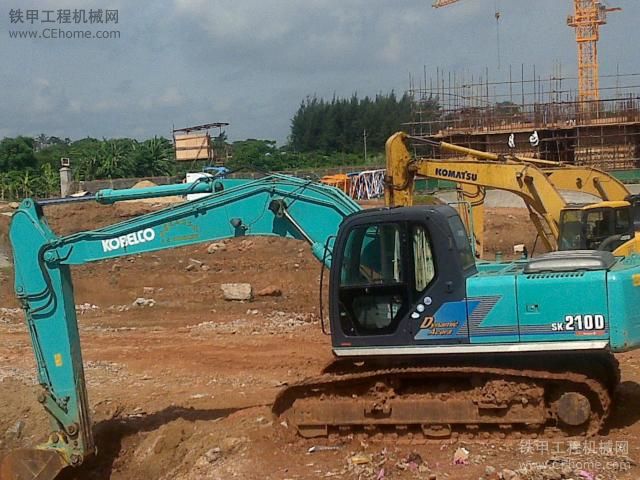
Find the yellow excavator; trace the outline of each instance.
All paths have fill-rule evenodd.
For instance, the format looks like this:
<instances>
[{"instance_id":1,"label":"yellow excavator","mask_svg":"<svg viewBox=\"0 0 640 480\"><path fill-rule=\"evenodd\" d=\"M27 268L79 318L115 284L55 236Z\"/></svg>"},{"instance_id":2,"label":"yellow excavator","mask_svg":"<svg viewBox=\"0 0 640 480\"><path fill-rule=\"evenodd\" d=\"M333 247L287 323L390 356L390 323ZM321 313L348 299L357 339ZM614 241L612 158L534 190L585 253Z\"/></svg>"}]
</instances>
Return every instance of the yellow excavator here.
<instances>
[{"instance_id":1,"label":"yellow excavator","mask_svg":"<svg viewBox=\"0 0 640 480\"><path fill-rule=\"evenodd\" d=\"M591 167L566 165L552 161L494 154L447 143L410 136L400 131L387 139L386 148L387 174L385 181L385 201L388 206L412 206L416 176L456 182L462 202L471 205L471 213L462 208L460 212L469 230L474 232L476 255L482 258L484 251L484 202L487 188L511 192L523 200L544 247L549 251L576 249L612 251L616 255L625 256L635 252L640 254L640 233L636 232L637 222L634 214L640 206L640 198L631 194L623 183L607 173ZM425 143L440 150L461 154L466 158L439 159L415 158L411 153L410 142ZM559 191L569 191L588 194L601 198L600 202L588 204L573 204L566 201Z\"/></svg>"}]
</instances>

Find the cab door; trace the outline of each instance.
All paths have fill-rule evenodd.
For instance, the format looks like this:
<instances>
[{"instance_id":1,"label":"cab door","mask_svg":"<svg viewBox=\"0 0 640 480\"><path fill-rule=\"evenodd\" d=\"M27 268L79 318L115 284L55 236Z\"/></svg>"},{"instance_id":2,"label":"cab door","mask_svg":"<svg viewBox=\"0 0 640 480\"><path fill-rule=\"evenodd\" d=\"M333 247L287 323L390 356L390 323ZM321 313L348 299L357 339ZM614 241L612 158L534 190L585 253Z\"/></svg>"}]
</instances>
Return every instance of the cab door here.
<instances>
[{"instance_id":1,"label":"cab door","mask_svg":"<svg viewBox=\"0 0 640 480\"><path fill-rule=\"evenodd\" d=\"M394 221L365 222L345 228L346 232L336 240L332 269L331 306L333 347L412 347L420 345L469 343L465 286L455 240L447 223L439 225L433 223L437 220L446 220L439 216L429 217L408 214L412 209L396 212ZM462 243L471 251L463 225L456 216L461 228Z\"/></svg>"}]
</instances>

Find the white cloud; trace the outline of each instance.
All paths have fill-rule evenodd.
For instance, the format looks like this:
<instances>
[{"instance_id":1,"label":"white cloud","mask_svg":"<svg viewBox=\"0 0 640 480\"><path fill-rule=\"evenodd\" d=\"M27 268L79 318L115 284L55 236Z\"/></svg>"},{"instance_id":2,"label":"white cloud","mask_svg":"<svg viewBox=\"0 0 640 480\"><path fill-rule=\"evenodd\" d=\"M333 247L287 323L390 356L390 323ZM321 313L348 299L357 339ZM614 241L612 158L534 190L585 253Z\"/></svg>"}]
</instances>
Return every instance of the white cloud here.
<instances>
[{"instance_id":1,"label":"white cloud","mask_svg":"<svg viewBox=\"0 0 640 480\"><path fill-rule=\"evenodd\" d=\"M163 106L178 106L183 103L184 103L185 99L184 95L181 94L176 87L168 87L158 98L158 105Z\"/></svg>"},{"instance_id":2,"label":"white cloud","mask_svg":"<svg viewBox=\"0 0 640 480\"><path fill-rule=\"evenodd\" d=\"M394 34L390 35L380 53L379 57L388 63L395 63L403 57L403 54L406 50L402 41L399 35Z\"/></svg>"},{"instance_id":3,"label":"white cloud","mask_svg":"<svg viewBox=\"0 0 640 480\"><path fill-rule=\"evenodd\" d=\"M324 68L344 69L347 64L357 64L362 56L371 56L385 44L379 33L385 30L385 25L395 14L396 6L383 0L352 0L345 2L338 0L289 0L267 1L246 0L240 1L225 0L217 1L215 8L211 8L211 3L204 0L174 0L177 11L183 21L189 22L203 31L212 42L212 52L227 51L229 60L253 61L256 69L263 65L287 71L296 71Z\"/></svg>"},{"instance_id":4,"label":"white cloud","mask_svg":"<svg viewBox=\"0 0 640 480\"><path fill-rule=\"evenodd\" d=\"M42 78L37 78L31 83L33 84L32 91L33 93L31 99L30 109L33 113L40 114L52 112L59 104L60 98L51 88L49 80Z\"/></svg>"},{"instance_id":5,"label":"white cloud","mask_svg":"<svg viewBox=\"0 0 640 480\"><path fill-rule=\"evenodd\" d=\"M262 42L277 39L289 32L292 26L289 22L290 15L286 15L288 9L284 7L283 2L266 2L240 1L226 0L217 1L214 8L209 0L174 0L177 12L203 28L214 38L224 39L226 41L245 41L249 39ZM298 11L300 2L291 1L289 6Z\"/></svg>"},{"instance_id":6,"label":"white cloud","mask_svg":"<svg viewBox=\"0 0 640 480\"><path fill-rule=\"evenodd\" d=\"M174 86L169 86L164 91L157 95L147 95L138 102L142 108L146 110L151 110L157 108L174 107L178 107L187 103L187 98Z\"/></svg>"},{"instance_id":7,"label":"white cloud","mask_svg":"<svg viewBox=\"0 0 640 480\"><path fill-rule=\"evenodd\" d=\"M453 6L437 10L431 9L432 0L185 0L155 0L151 2L111 0L39 0L35 9L77 8L119 8L122 40L99 42L5 40L0 43L0 58L7 67L0 72L0 134L52 134L69 137L167 134L172 124L186 125L216 121L232 121L228 132L231 138L261 137L285 140L291 117L305 95L332 96L369 95L394 89L400 94L407 86L408 72L421 77L424 64L431 76L437 67L471 76L483 75L487 65L494 79L505 79L510 62L517 76L524 61L528 76L534 63L539 75L549 75L553 61L561 59L565 75L575 74L575 40L564 20L571 9L570 1L536 0L535 6L523 0L499 0L502 17L500 24L502 71L497 70L495 3L489 0L464 0ZM602 73L614 73L618 62L622 71L633 72L640 61L639 50L618 47L638 37L634 22L640 13L639 2L626 2L624 15L611 15L600 45Z\"/></svg>"}]
</instances>

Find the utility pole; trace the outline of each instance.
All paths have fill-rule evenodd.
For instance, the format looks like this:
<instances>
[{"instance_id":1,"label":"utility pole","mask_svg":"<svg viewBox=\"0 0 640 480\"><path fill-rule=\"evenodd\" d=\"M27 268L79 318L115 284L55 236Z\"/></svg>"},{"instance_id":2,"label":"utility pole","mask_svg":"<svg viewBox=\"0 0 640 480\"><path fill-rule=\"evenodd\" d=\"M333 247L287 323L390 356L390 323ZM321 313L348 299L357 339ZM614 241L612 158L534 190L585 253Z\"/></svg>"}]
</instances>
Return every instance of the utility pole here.
<instances>
[{"instance_id":1,"label":"utility pole","mask_svg":"<svg viewBox=\"0 0 640 480\"><path fill-rule=\"evenodd\" d=\"M367 159L367 136L366 127L363 131L364 150L364 159L366 165Z\"/></svg>"}]
</instances>

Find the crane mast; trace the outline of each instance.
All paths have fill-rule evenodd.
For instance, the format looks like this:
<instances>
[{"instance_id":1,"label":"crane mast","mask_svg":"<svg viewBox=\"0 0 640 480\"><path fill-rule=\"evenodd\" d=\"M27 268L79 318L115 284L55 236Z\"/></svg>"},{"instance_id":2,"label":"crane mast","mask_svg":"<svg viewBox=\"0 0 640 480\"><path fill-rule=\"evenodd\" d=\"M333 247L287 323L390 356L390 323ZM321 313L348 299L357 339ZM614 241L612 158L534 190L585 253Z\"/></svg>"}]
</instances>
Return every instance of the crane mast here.
<instances>
[{"instance_id":1,"label":"crane mast","mask_svg":"<svg viewBox=\"0 0 640 480\"><path fill-rule=\"evenodd\" d=\"M606 23L607 12L621 10L617 8L607 8L597 0L574 0L574 15L568 17L567 24L575 29L578 54L578 94L580 102L595 102L599 100L599 65L597 45L599 38L599 28Z\"/></svg>"},{"instance_id":2,"label":"crane mast","mask_svg":"<svg viewBox=\"0 0 640 480\"><path fill-rule=\"evenodd\" d=\"M578 54L578 101L583 102L597 102L599 98L599 65L597 45L599 38L599 28L606 23L607 12L622 10L618 8L608 8L597 0L574 0L574 13L567 18L567 24L575 30ZM434 8L444 7L456 3L461 0L436 0L433 4Z\"/></svg>"}]
</instances>

